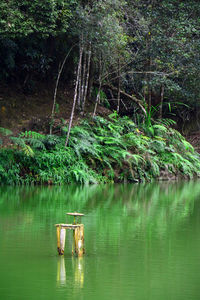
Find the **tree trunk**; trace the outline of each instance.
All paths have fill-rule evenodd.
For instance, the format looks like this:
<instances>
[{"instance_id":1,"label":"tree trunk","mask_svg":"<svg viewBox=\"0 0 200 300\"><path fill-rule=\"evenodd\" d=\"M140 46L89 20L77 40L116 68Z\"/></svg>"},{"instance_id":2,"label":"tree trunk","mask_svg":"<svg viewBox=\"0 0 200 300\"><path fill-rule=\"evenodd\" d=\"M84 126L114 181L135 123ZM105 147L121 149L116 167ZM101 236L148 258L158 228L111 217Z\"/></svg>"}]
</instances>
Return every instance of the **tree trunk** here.
<instances>
[{"instance_id":1,"label":"tree trunk","mask_svg":"<svg viewBox=\"0 0 200 300\"><path fill-rule=\"evenodd\" d=\"M87 96L88 86L89 79L90 69L91 53L91 43L90 41L89 50L88 57L87 72L86 80L85 85L83 98L83 102L82 107L83 111L84 111L86 99Z\"/></svg>"},{"instance_id":2,"label":"tree trunk","mask_svg":"<svg viewBox=\"0 0 200 300\"><path fill-rule=\"evenodd\" d=\"M102 58L101 60L102 56L100 54L99 67L99 87L98 92L96 98L95 105L93 113L93 118L95 117L98 104L100 100L100 95L102 83Z\"/></svg>"},{"instance_id":3,"label":"tree trunk","mask_svg":"<svg viewBox=\"0 0 200 300\"><path fill-rule=\"evenodd\" d=\"M67 59L69 55L72 50L77 44L76 44L72 46L65 57L61 66L58 72L58 74L55 87L54 94L52 110L51 114L50 129L50 136L52 133L53 124L54 120L55 110L56 103L57 91L60 78L62 72Z\"/></svg>"},{"instance_id":4,"label":"tree trunk","mask_svg":"<svg viewBox=\"0 0 200 300\"><path fill-rule=\"evenodd\" d=\"M85 90L86 74L87 57L86 49L85 50L84 57L83 72L82 81L81 90L81 94L80 96L81 100L80 105L80 109L84 108L83 107L84 89Z\"/></svg>"},{"instance_id":5,"label":"tree trunk","mask_svg":"<svg viewBox=\"0 0 200 300\"><path fill-rule=\"evenodd\" d=\"M77 72L77 77L75 87L73 103L70 119L67 135L65 143L65 147L67 147L69 139L72 123L74 115L75 108L76 104L78 88L79 79L80 75L80 71L82 66L82 60L83 50L83 46L81 45L80 44L79 60Z\"/></svg>"},{"instance_id":6,"label":"tree trunk","mask_svg":"<svg viewBox=\"0 0 200 300\"><path fill-rule=\"evenodd\" d=\"M98 104L100 102L100 98L101 86L101 81L100 83L97 96L96 97L95 105L93 113L93 119L95 117Z\"/></svg>"},{"instance_id":7,"label":"tree trunk","mask_svg":"<svg viewBox=\"0 0 200 300\"><path fill-rule=\"evenodd\" d=\"M82 81L83 80L82 75L82 63L81 65L79 74L78 83L78 87L77 100L79 111L81 108L81 95Z\"/></svg>"},{"instance_id":8,"label":"tree trunk","mask_svg":"<svg viewBox=\"0 0 200 300\"><path fill-rule=\"evenodd\" d=\"M159 118L162 119L162 113L163 107L164 93L164 85L162 84L161 88L160 101L159 114Z\"/></svg>"},{"instance_id":9,"label":"tree trunk","mask_svg":"<svg viewBox=\"0 0 200 300\"><path fill-rule=\"evenodd\" d=\"M118 88L117 103L117 113L119 113L120 105L120 61L118 58Z\"/></svg>"},{"instance_id":10,"label":"tree trunk","mask_svg":"<svg viewBox=\"0 0 200 300\"><path fill-rule=\"evenodd\" d=\"M152 100L152 93L151 82L150 84L151 80L151 74L149 74L148 77L148 112L152 111L151 110ZM151 73L152 61L151 57L150 56L149 63L149 70Z\"/></svg>"}]
</instances>

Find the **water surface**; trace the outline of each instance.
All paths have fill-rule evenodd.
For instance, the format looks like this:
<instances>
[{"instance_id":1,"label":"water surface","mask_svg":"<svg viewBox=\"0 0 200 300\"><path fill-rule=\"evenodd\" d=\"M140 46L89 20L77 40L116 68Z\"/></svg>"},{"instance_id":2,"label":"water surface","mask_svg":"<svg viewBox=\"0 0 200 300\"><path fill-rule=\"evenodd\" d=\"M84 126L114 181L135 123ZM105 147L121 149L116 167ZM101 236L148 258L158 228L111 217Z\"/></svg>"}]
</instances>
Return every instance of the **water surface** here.
<instances>
[{"instance_id":1,"label":"water surface","mask_svg":"<svg viewBox=\"0 0 200 300\"><path fill-rule=\"evenodd\" d=\"M200 296L200 182L182 182L176 183L129 185L111 185L82 187L78 186L54 187L0 187L0 300L49 300L64 299L105 300L109 299L160 300L198 300ZM64 257L58 257L56 250L56 230L53 224L67 222L65 212L78 211L86 215L83 220L85 227L85 241L86 255L82 258L72 257L71 253L72 235L70 231L67 235L66 246Z\"/></svg>"}]
</instances>

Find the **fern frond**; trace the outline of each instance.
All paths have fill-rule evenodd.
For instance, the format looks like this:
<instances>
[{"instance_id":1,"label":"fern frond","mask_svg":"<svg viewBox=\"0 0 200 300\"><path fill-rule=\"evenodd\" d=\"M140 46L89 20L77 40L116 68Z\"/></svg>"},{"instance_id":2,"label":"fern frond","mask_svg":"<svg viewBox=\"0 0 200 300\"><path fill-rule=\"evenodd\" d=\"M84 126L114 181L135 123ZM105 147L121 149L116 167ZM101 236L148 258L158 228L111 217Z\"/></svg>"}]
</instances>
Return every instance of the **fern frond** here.
<instances>
[{"instance_id":1,"label":"fern frond","mask_svg":"<svg viewBox=\"0 0 200 300\"><path fill-rule=\"evenodd\" d=\"M21 147L20 148L25 155L29 156L33 156L34 154L33 150L32 149L28 144L27 146L25 142L22 138L12 137L11 138L11 139L15 145L19 146L17 147Z\"/></svg>"},{"instance_id":2,"label":"fern frond","mask_svg":"<svg viewBox=\"0 0 200 300\"><path fill-rule=\"evenodd\" d=\"M176 124L176 121L173 120L168 118L163 118L165 119L158 119L157 122L164 125L165 126L169 127Z\"/></svg>"},{"instance_id":3,"label":"fern frond","mask_svg":"<svg viewBox=\"0 0 200 300\"><path fill-rule=\"evenodd\" d=\"M19 137L29 138L38 139L44 139L45 137L45 136L41 134L34 131L24 131L26 132L22 132Z\"/></svg>"},{"instance_id":4,"label":"fern frond","mask_svg":"<svg viewBox=\"0 0 200 300\"><path fill-rule=\"evenodd\" d=\"M188 142L185 140L182 141L182 142L185 147L186 151L190 151L190 152L194 153L194 149L192 145Z\"/></svg>"},{"instance_id":5,"label":"fern frond","mask_svg":"<svg viewBox=\"0 0 200 300\"><path fill-rule=\"evenodd\" d=\"M29 156L33 157L34 155L34 153L31 147L30 146L25 144L22 148L21 148L24 153L26 156Z\"/></svg>"},{"instance_id":6,"label":"fern frond","mask_svg":"<svg viewBox=\"0 0 200 300\"><path fill-rule=\"evenodd\" d=\"M33 147L35 149L40 150L44 150L47 148L45 147L43 142L36 138L28 138L24 141Z\"/></svg>"},{"instance_id":7,"label":"fern frond","mask_svg":"<svg viewBox=\"0 0 200 300\"><path fill-rule=\"evenodd\" d=\"M161 131L161 132L165 132L165 133L169 130L163 125L153 125L154 130Z\"/></svg>"},{"instance_id":8,"label":"fern frond","mask_svg":"<svg viewBox=\"0 0 200 300\"><path fill-rule=\"evenodd\" d=\"M10 130L2 127L0 127L0 133L4 136L8 136L13 134L14 133Z\"/></svg>"}]
</instances>

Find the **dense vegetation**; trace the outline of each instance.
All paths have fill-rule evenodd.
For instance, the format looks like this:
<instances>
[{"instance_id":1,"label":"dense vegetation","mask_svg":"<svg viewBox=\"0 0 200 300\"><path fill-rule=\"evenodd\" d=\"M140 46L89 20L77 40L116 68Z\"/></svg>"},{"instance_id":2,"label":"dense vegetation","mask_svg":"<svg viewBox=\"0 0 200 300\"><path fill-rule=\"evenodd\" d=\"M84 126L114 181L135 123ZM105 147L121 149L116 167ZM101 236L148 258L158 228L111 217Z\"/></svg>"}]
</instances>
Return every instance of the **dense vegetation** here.
<instances>
[{"instance_id":1,"label":"dense vegetation","mask_svg":"<svg viewBox=\"0 0 200 300\"><path fill-rule=\"evenodd\" d=\"M200 8L198 1L192 0L177 1L171 0L126 0L120 1L60 0L42 1L12 0L8 1L2 0L0 4L0 64L1 68L0 77L2 83L14 84L26 93L34 92L39 82L44 81L49 81L55 85L58 73L61 71L60 81L64 84L74 80L74 71L79 61L83 69L78 76L80 98L77 105L84 111L85 97L83 91L83 86L88 84L87 96L94 102L98 92L104 91L111 107L124 113L132 113L138 109L136 98L143 106L160 105L159 115L171 113L168 103L178 119L185 123L191 115L195 116L199 106L199 81L200 67L199 63L200 43L200 22L199 18ZM136 97L124 105L122 101L127 100L120 90ZM67 62L61 70L61 66L66 57ZM177 106L181 103L189 106Z\"/></svg>"},{"instance_id":2,"label":"dense vegetation","mask_svg":"<svg viewBox=\"0 0 200 300\"><path fill-rule=\"evenodd\" d=\"M146 180L149 181L160 176L166 179L173 179L177 177L191 178L200 174L200 163L199 156L181 134L168 126L159 123L149 126L143 124L139 127L127 117L119 118L115 112L108 120L100 117L96 117L88 121L84 120L80 125L72 128L68 148L65 147L65 126L61 129L64 135L58 136L50 135L46 136L33 132L26 132L21 134L19 138L11 137L12 141L16 146L9 149L3 149L0 153L0 182L8 184L29 184L33 183L58 184L71 183L75 182L80 183L137 182Z\"/></svg>"},{"instance_id":3,"label":"dense vegetation","mask_svg":"<svg viewBox=\"0 0 200 300\"><path fill-rule=\"evenodd\" d=\"M151 0L101 0L97 1L83 0L66 0L30 1L2 0L0 4L0 78L2 85L0 91L9 86L26 95L36 93L47 84L53 86L52 99L49 103L51 113L49 117L49 136L32 131L22 132L19 137L11 137L14 146L0 151L0 182L9 184L32 183L58 184L76 182L83 183L131 181L141 181L159 177L170 178L177 176L191 177L199 174L200 167L199 158L191 145L174 129L169 126L174 124L171 119L178 123L183 130L187 122L191 123L195 120L198 126L200 68L199 61L200 45L199 41L200 35L200 6L197 1ZM70 100L71 114L68 126L60 126L60 135L54 135L58 91L62 91L62 87L72 87L75 95ZM83 120L79 126L72 127L75 111L84 116L88 102L93 110L91 119ZM103 105L115 112L110 119L96 117L99 105ZM4 104L0 100L0 116L8 103Z\"/></svg>"}]
</instances>

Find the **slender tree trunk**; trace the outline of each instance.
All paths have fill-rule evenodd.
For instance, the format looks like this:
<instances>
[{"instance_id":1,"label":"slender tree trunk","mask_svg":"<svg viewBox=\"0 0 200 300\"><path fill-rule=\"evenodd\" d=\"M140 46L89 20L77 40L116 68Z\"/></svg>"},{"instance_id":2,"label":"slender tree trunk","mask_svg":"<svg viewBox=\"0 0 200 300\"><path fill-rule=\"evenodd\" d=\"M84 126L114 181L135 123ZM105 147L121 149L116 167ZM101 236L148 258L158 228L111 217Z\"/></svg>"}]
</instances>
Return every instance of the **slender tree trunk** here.
<instances>
[{"instance_id":1,"label":"slender tree trunk","mask_svg":"<svg viewBox=\"0 0 200 300\"><path fill-rule=\"evenodd\" d=\"M76 104L78 88L78 85L80 76L80 72L82 65L83 48L82 44L81 46L80 44L79 60L77 72L77 77L75 87L73 103L70 119L69 124L68 130L65 143L65 147L67 147L69 139L72 123L74 115L75 108Z\"/></svg>"},{"instance_id":2,"label":"slender tree trunk","mask_svg":"<svg viewBox=\"0 0 200 300\"><path fill-rule=\"evenodd\" d=\"M149 74L148 79L148 112L152 111L151 110L152 100L152 95L151 82L150 84L151 78L151 74ZM149 62L149 71L151 71L152 61L150 57Z\"/></svg>"},{"instance_id":3,"label":"slender tree trunk","mask_svg":"<svg viewBox=\"0 0 200 300\"><path fill-rule=\"evenodd\" d=\"M95 117L96 113L97 107L100 101L100 95L102 83L100 78L100 83L98 91L96 98L95 105L93 113L93 119Z\"/></svg>"},{"instance_id":4,"label":"slender tree trunk","mask_svg":"<svg viewBox=\"0 0 200 300\"><path fill-rule=\"evenodd\" d=\"M83 70L81 69L83 69L82 64L84 63L84 59L83 55L84 51L84 38L83 33L81 34L80 47L82 47L82 58L80 70L79 74L78 83L78 88L77 97L78 107L80 111L81 109L81 100L82 102L81 95L83 78L82 73Z\"/></svg>"},{"instance_id":5,"label":"slender tree trunk","mask_svg":"<svg viewBox=\"0 0 200 300\"><path fill-rule=\"evenodd\" d=\"M58 72L58 76L57 76L55 88L54 93L53 103L51 115L50 126L50 136L52 133L53 124L54 120L55 110L56 103L57 91L60 78L62 72L67 59L69 55L72 50L77 44L76 44L72 46L65 57L61 66Z\"/></svg>"},{"instance_id":6,"label":"slender tree trunk","mask_svg":"<svg viewBox=\"0 0 200 300\"><path fill-rule=\"evenodd\" d=\"M88 49L85 49L84 55L83 70L82 83L81 87L81 91L80 100L81 98L80 105L80 109L84 108L83 107L84 89L85 90L86 74L87 57L87 55L86 50Z\"/></svg>"},{"instance_id":7,"label":"slender tree trunk","mask_svg":"<svg viewBox=\"0 0 200 300\"><path fill-rule=\"evenodd\" d=\"M81 107L81 94L82 80L83 79L82 76L82 67L81 65L80 69L78 81L78 87L77 100L79 111Z\"/></svg>"},{"instance_id":8,"label":"slender tree trunk","mask_svg":"<svg viewBox=\"0 0 200 300\"><path fill-rule=\"evenodd\" d=\"M94 110L93 113L93 118L95 117L98 104L100 101L100 95L102 83L102 70L103 72L102 67L102 61L101 57L102 58L100 54L99 67L99 85L98 92L96 97Z\"/></svg>"},{"instance_id":9,"label":"slender tree trunk","mask_svg":"<svg viewBox=\"0 0 200 300\"><path fill-rule=\"evenodd\" d=\"M87 94L88 88L89 77L90 71L91 54L91 43L90 41L89 48L88 59L87 70L87 74L85 84L83 99L83 103L82 107L83 111L84 111Z\"/></svg>"},{"instance_id":10,"label":"slender tree trunk","mask_svg":"<svg viewBox=\"0 0 200 300\"><path fill-rule=\"evenodd\" d=\"M93 84L94 80L94 76L95 70L94 63L92 59L92 55L91 57L90 68L90 73L88 85L88 98L91 99L92 93Z\"/></svg>"},{"instance_id":11,"label":"slender tree trunk","mask_svg":"<svg viewBox=\"0 0 200 300\"><path fill-rule=\"evenodd\" d=\"M117 113L119 113L120 105L120 59L118 59L118 88L117 103Z\"/></svg>"},{"instance_id":12,"label":"slender tree trunk","mask_svg":"<svg viewBox=\"0 0 200 300\"><path fill-rule=\"evenodd\" d=\"M163 107L164 93L164 85L162 84L161 88L160 101L159 114L159 118L162 119L162 113Z\"/></svg>"},{"instance_id":13,"label":"slender tree trunk","mask_svg":"<svg viewBox=\"0 0 200 300\"><path fill-rule=\"evenodd\" d=\"M148 88L148 112L150 112L152 103L152 91L150 85Z\"/></svg>"}]
</instances>

